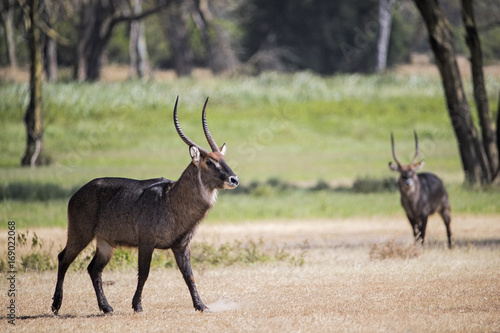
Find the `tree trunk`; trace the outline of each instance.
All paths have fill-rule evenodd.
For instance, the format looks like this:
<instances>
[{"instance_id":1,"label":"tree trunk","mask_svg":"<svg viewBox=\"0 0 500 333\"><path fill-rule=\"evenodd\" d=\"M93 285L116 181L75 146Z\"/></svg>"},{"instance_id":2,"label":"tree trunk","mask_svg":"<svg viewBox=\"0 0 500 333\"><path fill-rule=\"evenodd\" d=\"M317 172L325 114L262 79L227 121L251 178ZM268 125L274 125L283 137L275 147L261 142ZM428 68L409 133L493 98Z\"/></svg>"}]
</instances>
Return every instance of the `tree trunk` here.
<instances>
[{"instance_id":1,"label":"tree trunk","mask_svg":"<svg viewBox=\"0 0 500 333\"><path fill-rule=\"evenodd\" d=\"M30 52L31 67L30 72L30 102L26 111L24 119L27 133L27 143L24 157L22 158L21 165L28 166L34 167L41 164L41 154L43 146L43 132L42 109L42 66L43 66L41 45L39 15L39 0L31 0L28 2L29 10L29 20L28 41Z\"/></svg>"},{"instance_id":2,"label":"tree trunk","mask_svg":"<svg viewBox=\"0 0 500 333\"><path fill-rule=\"evenodd\" d=\"M80 16L81 17L78 29L78 40L76 50L76 59L74 73L74 77L77 81L81 82L86 80L87 66L87 59L89 50L88 50L87 46L90 42L92 34L92 30L91 28L94 24L95 18L92 11L93 5L90 1L81 1Z\"/></svg>"},{"instance_id":3,"label":"tree trunk","mask_svg":"<svg viewBox=\"0 0 500 333\"><path fill-rule=\"evenodd\" d=\"M125 16L121 10L125 3L121 1L101 0L84 0L81 5L80 14L81 19L79 28L76 61L74 74L77 81L95 81L99 80L101 72L104 52L111 36L114 27L117 23L125 21L141 20L147 16L156 13L170 4L170 0L157 1L156 7L152 8L137 15L133 15Z\"/></svg>"},{"instance_id":4,"label":"tree trunk","mask_svg":"<svg viewBox=\"0 0 500 333\"><path fill-rule=\"evenodd\" d=\"M114 1L101 1L97 0L90 10L92 16L91 21L93 24L84 28L89 31L85 34L90 37L87 41L85 49L85 64L86 68L85 73L85 80L90 81L98 81L100 77L105 48L111 36L112 29L114 25L113 16L115 9Z\"/></svg>"},{"instance_id":5,"label":"tree trunk","mask_svg":"<svg viewBox=\"0 0 500 333\"><path fill-rule=\"evenodd\" d=\"M130 64L129 77L133 77L137 75L139 78L143 78L147 76L149 71L146 38L144 30L144 24L139 20L133 20L130 24L130 39L129 44ZM134 15L139 15L142 11L142 7L141 0L133 0L132 8Z\"/></svg>"},{"instance_id":6,"label":"tree trunk","mask_svg":"<svg viewBox=\"0 0 500 333\"><path fill-rule=\"evenodd\" d=\"M187 8L188 3L178 0L173 2L170 10L166 13L167 19L162 21L164 22L164 30L172 48L173 63L177 76L187 76L191 75L194 65L194 55L189 42L188 18L189 14Z\"/></svg>"},{"instance_id":7,"label":"tree trunk","mask_svg":"<svg viewBox=\"0 0 500 333\"><path fill-rule=\"evenodd\" d=\"M482 138L484 149L486 153L493 177L497 174L499 166L499 157L498 148L496 144L496 135L492 115L490 110L486 88L484 81L481 44L476 27L472 2L472 0L462 0L462 17L466 32L466 42L470 51L471 70L474 90L474 98L482 132Z\"/></svg>"},{"instance_id":8,"label":"tree trunk","mask_svg":"<svg viewBox=\"0 0 500 333\"><path fill-rule=\"evenodd\" d=\"M95 81L99 80L102 67L103 55L107 44L110 38L113 27L115 23L114 16L116 10L114 1L92 0L82 1L81 14L81 21L80 21L76 60L74 74L77 81Z\"/></svg>"},{"instance_id":9,"label":"tree trunk","mask_svg":"<svg viewBox=\"0 0 500 333\"><path fill-rule=\"evenodd\" d=\"M497 109L497 116L496 129L497 151L500 151L500 92L499 94L498 104ZM500 181L500 179L498 179L498 177L500 174L500 170L497 170L497 174L493 176L496 178L496 181Z\"/></svg>"},{"instance_id":10,"label":"tree trunk","mask_svg":"<svg viewBox=\"0 0 500 333\"><path fill-rule=\"evenodd\" d=\"M43 33L44 41L41 43L44 44L43 54L44 60L44 67L47 81L52 82L56 82L58 74L57 49L57 45L56 36L51 33ZM53 31L56 24L58 20L60 4L56 1L52 0L44 0L44 9L41 14L41 19L46 26L47 30Z\"/></svg>"},{"instance_id":11,"label":"tree trunk","mask_svg":"<svg viewBox=\"0 0 500 333\"><path fill-rule=\"evenodd\" d=\"M46 35L45 52L45 70L48 82L53 82L57 81L58 74L57 51L57 44L56 40Z\"/></svg>"},{"instance_id":12,"label":"tree trunk","mask_svg":"<svg viewBox=\"0 0 500 333\"><path fill-rule=\"evenodd\" d=\"M209 66L214 73L232 72L238 65L238 60L230 44L230 36L219 24L215 23L210 9L208 0L200 0L198 10L203 23L198 25L200 30L201 30L206 50L206 54Z\"/></svg>"},{"instance_id":13,"label":"tree trunk","mask_svg":"<svg viewBox=\"0 0 500 333\"><path fill-rule=\"evenodd\" d=\"M380 73L385 71L387 67L387 58L389 42L391 30L392 16L395 0L379 0L379 35L377 47L377 57L376 72Z\"/></svg>"},{"instance_id":14,"label":"tree trunk","mask_svg":"<svg viewBox=\"0 0 500 333\"><path fill-rule=\"evenodd\" d=\"M437 0L413 0L426 23L430 42L442 80L447 104L448 111L455 133L457 139L466 181L469 184L485 184L490 183L492 179L492 175L487 158L480 140L478 136L478 132L471 115L470 107L467 101L455 57L452 41L452 37L448 21L445 16Z\"/></svg>"},{"instance_id":15,"label":"tree trunk","mask_svg":"<svg viewBox=\"0 0 500 333\"><path fill-rule=\"evenodd\" d=\"M5 1L3 10L4 9L1 13L2 17L5 27L5 34L7 45L9 61L10 65L13 70L17 69L17 65L16 50L14 38L14 5L13 1Z\"/></svg>"}]
</instances>

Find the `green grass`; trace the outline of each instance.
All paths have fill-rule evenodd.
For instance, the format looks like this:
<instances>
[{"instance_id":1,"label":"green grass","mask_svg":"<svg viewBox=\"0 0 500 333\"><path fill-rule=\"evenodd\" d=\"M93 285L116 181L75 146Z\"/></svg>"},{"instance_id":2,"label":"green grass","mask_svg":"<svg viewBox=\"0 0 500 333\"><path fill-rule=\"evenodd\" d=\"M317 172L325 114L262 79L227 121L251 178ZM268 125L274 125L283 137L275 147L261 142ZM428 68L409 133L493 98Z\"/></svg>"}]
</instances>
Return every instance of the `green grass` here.
<instances>
[{"instance_id":1,"label":"green grass","mask_svg":"<svg viewBox=\"0 0 500 333\"><path fill-rule=\"evenodd\" d=\"M397 193L386 191L367 193L360 191L343 191L342 187L361 179L382 180L397 176L389 171L387 164L391 159L389 134L394 131L399 158L404 161L411 160L414 147L412 131L418 131L422 156L426 162L424 170L437 173L448 187L454 213L499 213L500 191L496 188L480 191L470 191L462 188L463 176L456 141L447 115L440 79L429 76L405 76L394 74L378 76L344 75L324 78L305 72L293 74L266 74L251 78L181 79L158 83L133 81L121 83L57 83L44 85L44 150L54 164L36 169L19 168L20 159L24 151L25 131L22 120L28 100L27 85L0 83L0 215L1 221L16 220L20 228L35 226L65 226L67 199L76 189L93 178L105 176L140 178L164 177L176 180L190 161L187 147L178 137L171 120L175 96L180 95L179 118L182 127L189 137L201 145L206 146L200 122L201 107L209 95L208 120L212 134L219 144L226 142L228 146L227 161L240 178L242 187L248 187L254 182L265 184L270 179L277 179L287 184L315 184L321 180L334 185L320 192L301 187L284 190L262 186L256 193L239 193L223 192L207 221L245 221L253 219L339 217L401 214ZM497 103L494 89L489 89L492 107ZM487 84L494 87L494 80L488 79ZM466 84L466 89L470 95L470 85Z\"/></svg>"}]
</instances>

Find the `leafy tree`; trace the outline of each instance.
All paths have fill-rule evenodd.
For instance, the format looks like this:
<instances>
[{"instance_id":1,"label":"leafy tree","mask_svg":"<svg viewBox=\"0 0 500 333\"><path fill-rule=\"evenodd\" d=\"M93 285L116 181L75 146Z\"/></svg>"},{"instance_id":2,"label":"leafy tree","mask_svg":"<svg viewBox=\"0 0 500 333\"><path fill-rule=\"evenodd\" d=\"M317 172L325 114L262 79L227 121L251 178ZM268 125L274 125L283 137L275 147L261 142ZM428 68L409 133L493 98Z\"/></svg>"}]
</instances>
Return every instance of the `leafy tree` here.
<instances>
[{"instance_id":1,"label":"leafy tree","mask_svg":"<svg viewBox=\"0 0 500 333\"><path fill-rule=\"evenodd\" d=\"M330 74L336 72L360 72L372 71L375 67L375 58L379 26L378 19L378 1L372 0L359 2L345 1L311 1L251 0L242 4L241 11L241 18L243 29L245 33L243 44L246 56L245 60L259 59L259 54L265 55L262 59L279 64L290 70L297 69L309 69L322 74Z\"/></svg>"}]
</instances>

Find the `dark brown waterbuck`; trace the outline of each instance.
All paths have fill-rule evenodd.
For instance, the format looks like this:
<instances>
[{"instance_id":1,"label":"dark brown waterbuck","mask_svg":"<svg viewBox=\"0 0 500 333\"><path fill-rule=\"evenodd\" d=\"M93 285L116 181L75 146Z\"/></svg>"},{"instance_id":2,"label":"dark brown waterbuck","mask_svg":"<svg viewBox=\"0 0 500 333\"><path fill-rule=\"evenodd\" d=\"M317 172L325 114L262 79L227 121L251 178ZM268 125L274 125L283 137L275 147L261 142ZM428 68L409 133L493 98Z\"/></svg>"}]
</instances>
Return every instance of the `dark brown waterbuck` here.
<instances>
[{"instance_id":1,"label":"dark brown waterbuck","mask_svg":"<svg viewBox=\"0 0 500 333\"><path fill-rule=\"evenodd\" d=\"M450 225L451 221L450 206L448 196L442 181L434 174L425 172L421 173L416 173L423 165L423 161L418 161L419 151L418 138L416 132L414 132L415 144L415 155L412 161L409 165L404 165L398 160L395 149L393 133L391 133L392 154L396 164L389 162L390 169L399 173L398 184L401 196L401 203L411 224L415 240L424 243L428 216L436 212L440 214L446 227L449 249L453 246L452 242Z\"/></svg>"},{"instance_id":2,"label":"dark brown waterbuck","mask_svg":"<svg viewBox=\"0 0 500 333\"><path fill-rule=\"evenodd\" d=\"M141 299L142 290L149 274L151 260L154 249L172 249L177 264L189 289L195 309L201 311L208 310L197 292L190 262L190 242L198 225L207 214L216 201L218 189L234 189L239 183L238 178L226 163L224 155L226 149L225 144L219 148L211 135L206 122L206 112L207 98L202 113L202 122L205 136L211 148L211 153L190 140L183 132L177 120L177 98L174 109L173 116L175 127L180 137L189 147L191 162L176 182L163 178L140 180L120 178L101 178L92 180L77 191L70 200L68 206L68 233L66 246L58 256L59 260L57 282L52 307L53 314L57 314L61 306L63 295L63 281L68 268L78 255L92 240L96 238L96 252L88 267L88 271L96 293L99 309L106 313L112 313L113 309L107 301L103 291L101 275L117 246L138 247L138 284L131 304L135 312L142 312Z\"/></svg>"}]
</instances>

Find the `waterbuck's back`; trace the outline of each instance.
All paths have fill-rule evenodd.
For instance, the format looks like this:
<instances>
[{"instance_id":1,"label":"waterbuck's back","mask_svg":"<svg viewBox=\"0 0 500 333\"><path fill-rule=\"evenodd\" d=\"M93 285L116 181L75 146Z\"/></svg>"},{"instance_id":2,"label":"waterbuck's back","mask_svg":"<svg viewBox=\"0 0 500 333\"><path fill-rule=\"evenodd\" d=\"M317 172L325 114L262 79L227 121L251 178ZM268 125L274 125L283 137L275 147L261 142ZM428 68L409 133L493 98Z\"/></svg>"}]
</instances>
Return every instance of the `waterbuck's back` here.
<instances>
[{"instance_id":1,"label":"waterbuck's back","mask_svg":"<svg viewBox=\"0 0 500 333\"><path fill-rule=\"evenodd\" d=\"M167 208L164 202L165 195L171 187L174 182L163 178L159 178L144 180L138 180L123 178L99 178L91 181L78 190L71 198L68 205L68 234L79 234L83 233L88 237L99 237L104 239L112 246L122 245L137 246L139 241L140 224L148 221L156 223L160 220L165 220L167 216Z\"/></svg>"},{"instance_id":2,"label":"waterbuck's back","mask_svg":"<svg viewBox=\"0 0 500 333\"><path fill-rule=\"evenodd\" d=\"M420 197L419 204L420 202L422 212L426 215L430 215L439 210L444 206L448 206L448 196L444 186L441 180L435 175L431 173L425 172L417 174L420 184Z\"/></svg>"}]
</instances>

